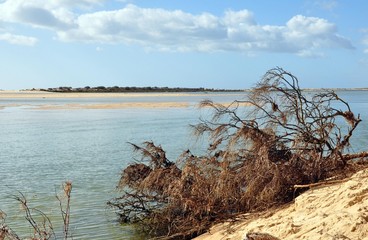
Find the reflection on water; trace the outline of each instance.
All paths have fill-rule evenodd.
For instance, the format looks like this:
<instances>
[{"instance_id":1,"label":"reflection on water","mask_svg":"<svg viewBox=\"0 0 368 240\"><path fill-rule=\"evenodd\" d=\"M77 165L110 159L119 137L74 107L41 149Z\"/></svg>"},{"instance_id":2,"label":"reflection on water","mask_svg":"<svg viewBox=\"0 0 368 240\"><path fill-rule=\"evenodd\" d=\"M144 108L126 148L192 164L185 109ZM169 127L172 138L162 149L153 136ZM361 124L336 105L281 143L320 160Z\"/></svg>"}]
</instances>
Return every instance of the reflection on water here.
<instances>
[{"instance_id":1,"label":"reflection on water","mask_svg":"<svg viewBox=\"0 0 368 240\"><path fill-rule=\"evenodd\" d=\"M195 142L190 133L189 125L197 122L201 112L192 105L207 97L219 102L228 102L240 98L243 94L221 94L201 96L159 97L123 98L125 102L187 102L191 104L189 107L153 108L89 109L39 109L31 107L37 105L96 104L121 102L122 99L109 98L89 99L0 99L0 106L8 106L0 110L0 144L1 148L0 163L0 209L8 214L6 221L13 229L25 236L32 234L26 221L18 203L10 196L18 190L25 194L31 207L35 207L45 212L54 223L55 231L60 234L62 230L60 213L55 195L64 181L69 180L73 182L71 213L71 229L74 239L128 239L139 238L132 226L119 224L113 211L106 206L106 201L119 194L115 189L121 169L133 160L132 150L127 142L140 143L144 141L151 140L162 145L167 151L169 159L174 160L183 151L189 148L195 153L203 150L205 143ZM368 145L368 92L340 92L341 97L350 102L354 112L361 113L362 122L352 140L356 151L364 150Z\"/></svg>"}]
</instances>

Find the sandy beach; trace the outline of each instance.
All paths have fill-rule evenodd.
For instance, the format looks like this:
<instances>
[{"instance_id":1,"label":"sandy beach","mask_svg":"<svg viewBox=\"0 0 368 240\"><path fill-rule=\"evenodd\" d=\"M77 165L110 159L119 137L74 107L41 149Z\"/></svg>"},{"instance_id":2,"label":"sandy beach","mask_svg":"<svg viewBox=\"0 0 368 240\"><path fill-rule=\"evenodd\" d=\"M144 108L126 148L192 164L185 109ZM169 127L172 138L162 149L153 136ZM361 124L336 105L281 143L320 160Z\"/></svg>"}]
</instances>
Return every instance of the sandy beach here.
<instances>
[{"instance_id":1,"label":"sandy beach","mask_svg":"<svg viewBox=\"0 0 368 240\"><path fill-rule=\"evenodd\" d=\"M361 240L368 240L368 168L357 173L350 178L336 184L320 186L309 190L296 198L295 202L288 205L281 209L267 212L262 214L245 216L234 224L227 223L218 225L212 228L210 232L196 238L196 240L223 240L228 239L241 240L245 239L246 234L252 232L266 233L283 240L307 239L308 240L336 240L340 239Z\"/></svg>"}]
</instances>

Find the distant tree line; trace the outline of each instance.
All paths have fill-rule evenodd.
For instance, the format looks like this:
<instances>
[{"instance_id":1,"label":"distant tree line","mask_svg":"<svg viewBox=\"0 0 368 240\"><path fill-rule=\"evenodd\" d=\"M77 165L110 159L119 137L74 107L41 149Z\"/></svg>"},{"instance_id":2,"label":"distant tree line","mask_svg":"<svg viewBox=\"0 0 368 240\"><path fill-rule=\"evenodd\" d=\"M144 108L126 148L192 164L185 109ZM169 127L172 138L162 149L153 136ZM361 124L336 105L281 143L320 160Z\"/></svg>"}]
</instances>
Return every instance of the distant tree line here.
<instances>
[{"instance_id":1,"label":"distant tree line","mask_svg":"<svg viewBox=\"0 0 368 240\"><path fill-rule=\"evenodd\" d=\"M122 87L117 86L109 87L101 86L93 87L87 86L79 88L75 88L62 86L57 88L38 89L42 91L53 92L222 92L227 91L225 92L243 91L245 90L238 90L240 89L233 90L225 89L203 88L204 87L196 88L182 88L178 87L174 88L164 87Z\"/></svg>"}]
</instances>

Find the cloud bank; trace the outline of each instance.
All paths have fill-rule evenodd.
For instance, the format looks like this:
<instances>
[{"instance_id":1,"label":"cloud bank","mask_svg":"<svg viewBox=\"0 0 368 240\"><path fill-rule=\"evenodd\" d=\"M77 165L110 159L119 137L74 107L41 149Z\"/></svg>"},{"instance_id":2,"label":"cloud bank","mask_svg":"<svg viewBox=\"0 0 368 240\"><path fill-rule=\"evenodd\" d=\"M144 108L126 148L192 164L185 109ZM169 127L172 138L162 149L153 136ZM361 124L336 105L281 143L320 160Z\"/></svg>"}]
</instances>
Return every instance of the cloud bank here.
<instances>
[{"instance_id":1,"label":"cloud bank","mask_svg":"<svg viewBox=\"0 0 368 240\"><path fill-rule=\"evenodd\" d=\"M68 42L85 42L107 44L139 45L157 51L169 51L226 52L231 51L252 54L259 52L272 52L296 54L302 56L320 56L325 48L334 48L353 49L351 42L346 38L338 34L336 25L322 18L299 15L294 16L283 25L258 25L251 11L246 10L236 11L228 10L224 12L222 16L217 16L210 13L193 14L179 10L172 11L159 8L142 8L135 5L129 4L122 8L114 10L98 11L93 10L104 5L104 1L98 0L85 0L81 1L69 0L65 1L53 0L46 1L36 0L7 0L0 4L0 23L11 23L27 25L32 27L48 29L55 32L58 40Z\"/></svg>"}]
</instances>

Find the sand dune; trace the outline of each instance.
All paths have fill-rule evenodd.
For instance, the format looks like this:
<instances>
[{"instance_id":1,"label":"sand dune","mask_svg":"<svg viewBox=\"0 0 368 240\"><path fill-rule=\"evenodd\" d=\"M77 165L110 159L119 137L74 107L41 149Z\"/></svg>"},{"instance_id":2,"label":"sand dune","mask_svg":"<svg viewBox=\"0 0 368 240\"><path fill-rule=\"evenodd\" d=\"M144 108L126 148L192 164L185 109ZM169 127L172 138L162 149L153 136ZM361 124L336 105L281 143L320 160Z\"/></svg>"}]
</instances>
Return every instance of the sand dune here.
<instances>
[{"instance_id":1,"label":"sand dune","mask_svg":"<svg viewBox=\"0 0 368 240\"><path fill-rule=\"evenodd\" d=\"M233 225L225 224L218 225L212 228L210 232L196 238L196 240L207 240L244 239L247 232L256 232L267 233L280 239L287 240L303 239L312 240L335 240L340 239L363 240L368 240L368 169L357 173L353 176L342 183L311 189L296 198L295 202L285 207L274 212L265 213L258 216L249 216Z\"/></svg>"}]
</instances>

